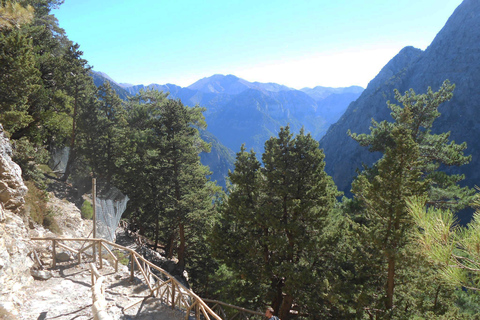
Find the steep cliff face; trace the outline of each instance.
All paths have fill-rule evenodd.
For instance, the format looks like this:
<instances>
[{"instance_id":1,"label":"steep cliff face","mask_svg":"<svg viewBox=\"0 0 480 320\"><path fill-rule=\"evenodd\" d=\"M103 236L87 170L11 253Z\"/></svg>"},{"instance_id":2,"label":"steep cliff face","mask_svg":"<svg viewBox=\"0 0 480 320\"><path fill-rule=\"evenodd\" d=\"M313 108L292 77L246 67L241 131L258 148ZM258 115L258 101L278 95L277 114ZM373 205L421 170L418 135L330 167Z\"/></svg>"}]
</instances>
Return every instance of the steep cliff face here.
<instances>
[{"instance_id":1,"label":"steep cliff face","mask_svg":"<svg viewBox=\"0 0 480 320\"><path fill-rule=\"evenodd\" d=\"M15 292L32 282L32 278L29 271L33 263L27 256L30 251L28 244L28 231L24 224L23 220L15 214L20 212L24 203L24 199L27 189L22 179L20 167L11 160L12 149L9 140L5 135L2 127L0 124L0 310L9 311L14 310L14 304L17 302Z\"/></svg>"},{"instance_id":2,"label":"steep cliff face","mask_svg":"<svg viewBox=\"0 0 480 320\"><path fill-rule=\"evenodd\" d=\"M379 158L380 154L371 153L365 148L360 147L357 143L346 134L349 129L353 132L358 133L368 133L371 120L373 118L377 120L389 117L389 110L385 101L393 99L393 90L403 85L405 74L408 69L422 56L423 52L412 47L406 47L399 52L380 72L369 84L360 97L355 101L351 103L346 111L338 122L331 126L326 134L320 142L320 147L323 148L326 156L326 170L333 178L339 189L348 192L351 182L356 174L356 169L361 167L363 163L371 164Z\"/></svg>"},{"instance_id":3,"label":"steep cliff face","mask_svg":"<svg viewBox=\"0 0 480 320\"><path fill-rule=\"evenodd\" d=\"M10 210L15 213L18 213L21 209L24 203L24 197L28 190L23 181L20 167L11 159L12 149L9 140L6 136L2 126L0 124L0 203L3 208Z\"/></svg>"},{"instance_id":4,"label":"steep cliff face","mask_svg":"<svg viewBox=\"0 0 480 320\"><path fill-rule=\"evenodd\" d=\"M441 116L434 124L434 133L451 131L451 139L459 143L465 141L468 145L467 154L473 155L471 164L458 168L447 168L452 172L466 174L466 183L471 186L479 183L480 179L480 121L480 110L478 101L480 101L480 0L465 0L455 11L431 44L424 52L410 47L403 48L398 55L392 59L370 83L361 96L351 104L339 121L331 127L320 143L326 154L326 170L334 179L339 189L348 192L356 170L364 163L370 165L381 155L371 153L365 148L359 147L346 133L348 129L356 133L364 133L369 131L370 119L374 117L375 121L391 120L386 101L393 100L393 88L403 92L412 87L417 93L424 93L430 85L435 92L444 80L448 79L456 85L453 99L440 107Z\"/></svg>"}]
</instances>

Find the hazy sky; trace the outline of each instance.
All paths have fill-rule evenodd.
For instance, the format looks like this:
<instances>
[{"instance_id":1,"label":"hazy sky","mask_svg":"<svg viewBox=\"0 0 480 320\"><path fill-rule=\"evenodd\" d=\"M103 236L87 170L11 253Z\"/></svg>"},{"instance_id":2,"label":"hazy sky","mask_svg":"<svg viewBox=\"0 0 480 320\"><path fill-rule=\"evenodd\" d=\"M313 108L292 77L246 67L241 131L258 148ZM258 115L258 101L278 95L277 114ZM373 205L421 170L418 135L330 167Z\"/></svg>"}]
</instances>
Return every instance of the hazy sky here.
<instances>
[{"instance_id":1,"label":"hazy sky","mask_svg":"<svg viewBox=\"0 0 480 320\"><path fill-rule=\"evenodd\" d=\"M116 81L135 84L168 83L187 86L201 78L217 74L233 74L249 81L274 82L297 88L320 86L341 87L355 85L366 86L389 60L404 47L409 45L425 50L462 0L286 0L194 1L172 0L66 0L62 6L53 12L71 40L78 43L86 58L96 71L105 72Z\"/></svg>"}]
</instances>

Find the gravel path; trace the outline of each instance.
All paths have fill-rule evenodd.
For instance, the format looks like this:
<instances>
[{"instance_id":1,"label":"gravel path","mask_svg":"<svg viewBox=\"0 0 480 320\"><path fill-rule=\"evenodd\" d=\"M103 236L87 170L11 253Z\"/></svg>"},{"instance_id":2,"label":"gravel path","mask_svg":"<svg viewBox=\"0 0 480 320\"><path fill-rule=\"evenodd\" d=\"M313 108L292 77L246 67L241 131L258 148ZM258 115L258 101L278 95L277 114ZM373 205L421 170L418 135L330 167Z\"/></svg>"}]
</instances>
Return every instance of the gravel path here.
<instances>
[{"instance_id":1,"label":"gravel path","mask_svg":"<svg viewBox=\"0 0 480 320\"><path fill-rule=\"evenodd\" d=\"M46 320L51 319L68 320L83 320L92 319L92 310L91 277L88 264L68 263L57 264L57 269L51 270L53 277L47 280L35 280L28 292L17 318L23 320ZM119 266L119 272L115 273L113 268L109 266L104 267L100 272L105 276L104 287L108 313L116 320L151 320L184 319L184 313L164 306L157 299L149 298L131 308L124 310L125 307L137 301L141 301L149 293L148 288L137 275L132 282L129 278L130 274L126 266Z\"/></svg>"}]
</instances>

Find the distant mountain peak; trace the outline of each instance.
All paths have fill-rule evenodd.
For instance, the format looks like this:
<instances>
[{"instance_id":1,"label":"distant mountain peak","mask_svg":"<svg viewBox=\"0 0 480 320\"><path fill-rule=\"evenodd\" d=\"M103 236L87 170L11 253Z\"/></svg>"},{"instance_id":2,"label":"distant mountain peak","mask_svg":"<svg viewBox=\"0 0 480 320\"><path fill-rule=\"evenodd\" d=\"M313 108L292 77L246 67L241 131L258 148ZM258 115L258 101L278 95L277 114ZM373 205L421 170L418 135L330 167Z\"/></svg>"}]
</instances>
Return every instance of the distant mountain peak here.
<instances>
[{"instance_id":1,"label":"distant mountain peak","mask_svg":"<svg viewBox=\"0 0 480 320\"><path fill-rule=\"evenodd\" d=\"M249 82L230 74L228 75L216 74L209 77L202 78L186 88L196 90L207 93L216 93L237 94L242 92L250 88Z\"/></svg>"},{"instance_id":2,"label":"distant mountain peak","mask_svg":"<svg viewBox=\"0 0 480 320\"><path fill-rule=\"evenodd\" d=\"M317 101L322 100L334 94L343 94L347 93L354 94L359 94L363 92L364 88L359 86L341 87L336 88L330 87L317 86L313 88L302 88L300 91L304 92Z\"/></svg>"},{"instance_id":3,"label":"distant mountain peak","mask_svg":"<svg viewBox=\"0 0 480 320\"><path fill-rule=\"evenodd\" d=\"M125 83L118 83L119 86L123 88L127 88L135 86L133 85L135 84Z\"/></svg>"},{"instance_id":4,"label":"distant mountain peak","mask_svg":"<svg viewBox=\"0 0 480 320\"><path fill-rule=\"evenodd\" d=\"M91 72L92 72L110 81L110 82L120 86L120 84L119 84L109 76L106 73L98 71L91 70Z\"/></svg>"}]
</instances>

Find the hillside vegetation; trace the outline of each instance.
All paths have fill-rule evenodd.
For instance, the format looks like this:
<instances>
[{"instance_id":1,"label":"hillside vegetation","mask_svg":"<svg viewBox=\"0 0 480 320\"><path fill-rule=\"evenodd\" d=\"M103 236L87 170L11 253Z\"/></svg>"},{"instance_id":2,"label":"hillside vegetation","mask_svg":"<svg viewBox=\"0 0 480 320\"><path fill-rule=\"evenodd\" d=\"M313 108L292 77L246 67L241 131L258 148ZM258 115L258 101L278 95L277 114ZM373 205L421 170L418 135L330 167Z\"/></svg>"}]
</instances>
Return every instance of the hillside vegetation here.
<instances>
[{"instance_id":1,"label":"hillside vegetation","mask_svg":"<svg viewBox=\"0 0 480 320\"><path fill-rule=\"evenodd\" d=\"M418 217L426 206L431 210L457 212L468 207L477 196L473 190L461 184L464 178L459 169L474 162L462 140L454 142L442 117L451 113L452 103L472 98L445 78L432 80L433 89L427 86L416 91L405 88L407 75L414 75L419 62L433 56L440 45L436 42L424 53L412 48L405 49L390 62L336 125L332 126L322 143L330 140L334 134L345 135L349 128L349 142L320 149L315 133L306 126L317 121L313 108L304 108L315 100L305 92L323 98L323 88L296 90L273 84L250 83L235 77L203 79L188 90L225 100L214 113L210 106L189 106L161 91L145 88L122 101L109 81L95 85L88 62L83 59L78 45L69 40L50 11L63 1L50 0L1 1L0 18L16 4L15 23L2 23L0 33L0 120L12 142L14 159L20 166L29 185L35 184L38 197L45 188L45 176L86 190L84 181L97 178L99 193L114 186L130 197L124 217L134 231L150 239L155 250L161 249L175 264L171 271L181 276L188 272L189 284L198 295L255 310L263 310L270 304L282 320L298 319L479 319L478 268L462 268L462 281L453 282L446 277L450 266L430 255L428 248L417 244L427 238L419 236ZM374 102L380 102L389 119L372 121L369 129L357 127L351 114ZM231 171L224 190L208 178L212 171L200 161L202 155ZM352 197L342 197L335 184L339 177L353 178L354 163L344 163L355 156L362 160L363 148L371 157L354 178L343 182L341 190L352 190ZM66 168L57 173L44 167L59 149L67 152ZM235 142L236 155L220 146L215 127L231 134L225 138ZM260 127L263 131L250 137L260 148L252 150L240 133ZM467 9L479 13L477 1L465 0L452 19ZM462 250L462 261L480 261L477 250ZM294 110L283 108L294 97L306 102ZM459 235L475 248L480 248L478 238ZM336 152L346 157L330 162L328 156ZM208 120L222 119L206 133ZM455 246L444 259L456 258L457 250ZM46 220L32 209L32 218ZM283 124L285 113L291 121L290 125ZM220 159L234 158L234 165ZM462 242L451 242L461 250ZM335 168L332 178L328 173L331 167ZM207 154L213 146L217 152Z\"/></svg>"}]
</instances>

